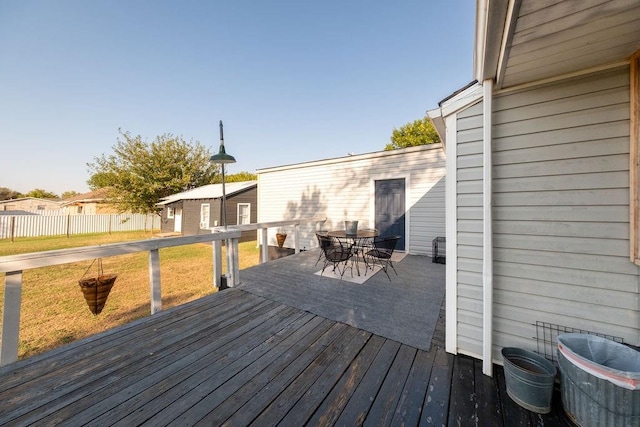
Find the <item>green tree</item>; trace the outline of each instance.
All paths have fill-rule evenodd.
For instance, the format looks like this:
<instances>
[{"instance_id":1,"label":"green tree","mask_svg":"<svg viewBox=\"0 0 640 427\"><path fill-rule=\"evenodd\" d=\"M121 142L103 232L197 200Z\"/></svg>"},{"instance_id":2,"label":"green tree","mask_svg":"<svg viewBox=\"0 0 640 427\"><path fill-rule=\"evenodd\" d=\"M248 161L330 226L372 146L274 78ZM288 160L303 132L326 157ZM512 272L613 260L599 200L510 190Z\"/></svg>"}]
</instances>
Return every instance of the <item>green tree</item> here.
<instances>
[{"instance_id":1,"label":"green tree","mask_svg":"<svg viewBox=\"0 0 640 427\"><path fill-rule=\"evenodd\" d=\"M141 136L134 136L119 129L120 136L113 148L113 154L107 156L103 154L87 165L91 174L88 184L92 190L109 187L109 200L122 211L131 211L137 213L148 213L157 212L156 204L164 197L193 188L212 183L219 170L219 166L211 163L209 159L211 155L209 151L197 141L188 143L181 137L166 134L159 136L151 143L144 141Z\"/></svg>"},{"instance_id":2,"label":"green tree","mask_svg":"<svg viewBox=\"0 0 640 427\"><path fill-rule=\"evenodd\" d=\"M440 138L436 130L428 116L406 124L398 129L393 129L391 138L391 143L385 146L385 151L416 146L432 144L440 142Z\"/></svg>"},{"instance_id":3,"label":"green tree","mask_svg":"<svg viewBox=\"0 0 640 427\"><path fill-rule=\"evenodd\" d=\"M257 175L246 171L244 171L234 174L228 174L230 175L225 174L225 182L241 182L257 180ZM212 183L217 184L222 183L222 177L219 173L214 179Z\"/></svg>"},{"instance_id":4,"label":"green tree","mask_svg":"<svg viewBox=\"0 0 640 427\"><path fill-rule=\"evenodd\" d=\"M76 196L80 194L80 193L77 192L72 190L73 191L66 191L62 193L61 197L64 201L64 199L68 199Z\"/></svg>"},{"instance_id":5,"label":"green tree","mask_svg":"<svg viewBox=\"0 0 640 427\"><path fill-rule=\"evenodd\" d=\"M55 199L59 198L57 194L41 189L35 189L30 191L23 196L28 197L47 199Z\"/></svg>"},{"instance_id":6,"label":"green tree","mask_svg":"<svg viewBox=\"0 0 640 427\"><path fill-rule=\"evenodd\" d=\"M14 199L22 197L21 193L10 189L5 187L0 187L0 200L7 200Z\"/></svg>"}]
</instances>

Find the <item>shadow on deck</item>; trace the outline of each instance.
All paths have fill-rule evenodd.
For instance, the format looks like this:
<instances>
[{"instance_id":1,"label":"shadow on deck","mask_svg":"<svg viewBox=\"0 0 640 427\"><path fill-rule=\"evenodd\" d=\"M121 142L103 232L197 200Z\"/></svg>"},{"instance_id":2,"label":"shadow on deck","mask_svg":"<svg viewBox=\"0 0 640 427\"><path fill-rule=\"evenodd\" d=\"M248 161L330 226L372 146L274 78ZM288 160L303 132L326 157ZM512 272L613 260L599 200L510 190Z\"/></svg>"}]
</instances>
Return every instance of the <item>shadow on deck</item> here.
<instances>
[{"instance_id":1,"label":"shadow on deck","mask_svg":"<svg viewBox=\"0 0 640 427\"><path fill-rule=\"evenodd\" d=\"M314 276L317 254L311 251L241 271L241 285L49 352L0 368L0 424L77 425L362 425L568 425L556 397L553 413L541 416L522 409L506 397L502 367L496 366L494 379L481 374L481 362L464 356L454 356L444 351L444 267L425 257L408 256L397 265L398 273L391 282L381 273L359 285ZM423 319L413 323L405 323L408 317ZM429 311L430 317L420 318L420 311Z\"/></svg>"}]
</instances>

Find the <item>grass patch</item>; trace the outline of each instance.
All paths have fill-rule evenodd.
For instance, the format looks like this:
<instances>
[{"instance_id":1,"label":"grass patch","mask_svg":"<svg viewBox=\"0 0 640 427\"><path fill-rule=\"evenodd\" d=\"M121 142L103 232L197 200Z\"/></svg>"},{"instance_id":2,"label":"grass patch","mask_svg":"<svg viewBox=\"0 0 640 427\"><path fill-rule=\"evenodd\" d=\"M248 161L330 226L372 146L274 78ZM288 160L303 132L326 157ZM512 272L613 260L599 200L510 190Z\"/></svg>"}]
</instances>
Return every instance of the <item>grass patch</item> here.
<instances>
[{"instance_id":1,"label":"grass patch","mask_svg":"<svg viewBox=\"0 0 640 427\"><path fill-rule=\"evenodd\" d=\"M102 312L96 316L91 313L85 302L78 282L91 264L91 260L23 271L23 285L20 328L19 358L29 357L65 344L115 327L150 314L150 298L148 264L148 251L103 259L104 272L118 274L117 278ZM163 309L173 307L215 292L213 285L211 243L199 243L191 245L159 249ZM21 238L12 243L8 240L0 240L0 256L146 239L151 238L150 232L121 232L110 234L95 234L33 238ZM240 270L258 264L259 252L255 241L239 243ZM0 273L0 317L4 306L4 273ZM97 262L86 275L95 275L97 271ZM223 246L223 271L226 271L226 258Z\"/></svg>"}]
</instances>

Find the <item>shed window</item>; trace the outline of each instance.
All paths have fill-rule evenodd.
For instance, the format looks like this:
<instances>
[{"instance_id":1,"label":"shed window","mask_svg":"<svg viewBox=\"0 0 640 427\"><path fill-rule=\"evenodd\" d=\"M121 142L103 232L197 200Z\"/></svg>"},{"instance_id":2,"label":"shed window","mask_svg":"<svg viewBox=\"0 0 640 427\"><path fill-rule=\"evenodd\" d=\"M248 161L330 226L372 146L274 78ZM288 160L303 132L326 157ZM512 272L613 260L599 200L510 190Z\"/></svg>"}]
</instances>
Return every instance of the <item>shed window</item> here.
<instances>
[{"instance_id":1,"label":"shed window","mask_svg":"<svg viewBox=\"0 0 640 427\"><path fill-rule=\"evenodd\" d=\"M174 208L170 207L168 207L167 210L167 218L169 219L173 219L175 217L175 213Z\"/></svg>"},{"instance_id":2,"label":"shed window","mask_svg":"<svg viewBox=\"0 0 640 427\"><path fill-rule=\"evenodd\" d=\"M639 146L640 142L640 51L638 51L631 57L630 66L630 93L631 97L630 102L630 216L631 220L630 229L631 233L630 248L631 261L640 265L640 245L639 228L640 223L639 206L640 187L639 183L640 179L640 159L639 154L640 150Z\"/></svg>"},{"instance_id":3,"label":"shed window","mask_svg":"<svg viewBox=\"0 0 640 427\"><path fill-rule=\"evenodd\" d=\"M250 224L251 223L250 212L250 207L251 207L250 203L238 203L237 206L237 211L238 225L246 224Z\"/></svg>"},{"instance_id":4,"label":"shed window","mask_svg":"<svg viewBox=\"0 0 640 427\"><path fill-rule=\"evenodd\" d=\"M203 203L202 205L201 203L200 218L200 228L203 229L209 228L210 220L210 204L208 203Z\"/></svg>"}]
</instances>

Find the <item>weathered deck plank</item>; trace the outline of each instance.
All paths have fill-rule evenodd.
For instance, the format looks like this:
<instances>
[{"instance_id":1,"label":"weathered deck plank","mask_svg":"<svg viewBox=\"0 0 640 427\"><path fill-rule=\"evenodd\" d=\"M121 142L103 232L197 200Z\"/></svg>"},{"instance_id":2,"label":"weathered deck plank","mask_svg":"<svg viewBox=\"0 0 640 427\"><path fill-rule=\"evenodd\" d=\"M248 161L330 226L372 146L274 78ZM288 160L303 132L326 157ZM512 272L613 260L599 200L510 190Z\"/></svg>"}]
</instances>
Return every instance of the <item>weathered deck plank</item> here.
<instances>
[{"instance_id":1,"label":"weathered deck plank","mask_svg":"<svg viewBox=\"0 0 640 427\"><path fill-rule=\"evenodd\" d=\"M302 395L291 409L281 420L281 424L286 425L294 425L298 424L303 420L308 420L314 413L319 405L333 388L343 374L349 367L372 335L365 331L360 331L358 335L348 343L348 347L337 356L334 360L321 374L306 391L298 390Z\"/></svg>"},{"instance_id":2,"label":"weathered deck plank","mask_svg":"<svg viewBox=\"0 0 640 427\"><path fill-rule=\"evenodd\" d=\"M353 423L360 424L364 422L376 396L386 375L388 368L392 363L400 347L400 343L390 340L386 340L379 352L367 371L358 388L355 390L336 423L339 425L352 425Z\"/></svg>"},{"instance_id":3,"label":"weathered deck plank","mask_svg":"<svg viewBox=\"0 0 640 427\"><path fill-rule=\"evenodd\" d=\"M249 332L259 337L260 332L268 330L269 326L280 328L279 322L295 314L294 310L278 305L269 304L261 305L261 309L250 312L253 316L245 316L237 320L230 334L224 328L213 333L204 340L200 334L192 334L189 345L185 346L185 342L172 340L163 345L162 340L165 334L161 334L151 347L148 343L137 346L142 357L123 358L117 366L117 370L108 362L104 363L105 369L90 376L85 374L78 383L84 385L78 389L73 382L68 389L59 391L65 396L62 402L70 399L79 398L72 407L62 407L53 415L41 421L55 423L64 421L69 416L83 424L88 423L98 415L111 410L138 393L151 387L158 392L164 392L157 389L157 384L167 377L171 378L176 371L180 372L192 364L204 367L225 359L228 350L234 347L233 339ZM49 411L50 403L44 410L40 409L33 414L36 418ZM203 335L206 329L198 331Z\"/></svg>"},{"instance_id":4,"label":"weathered deck plank","mask_svg":"<svg viewBox=\"0 0 640 427\"><path fill-rule=\"evenodd\" d=\"M422 406L425 399L436 351L425 352L418 350L411 366L411 369L404 387L401 393L399 402L393 414L392 425L407 425L409 426L418 425L422 411Z\"/></svg>"},{"instance_id":5,"label":"weathered deck plank","mask_svg":"<svg viewBox=\"0 0 640 427\"><path fill-rule=\"evenodd\" d=\"M58 410L64 411L65 404L76 396L84 396L87 392L84 387L94 393L105 387L107 394L113 391L110 385L120 377L119 370L124 370L121 375L126 376L134 371L140 371L167 353L172 343L178 342L185 337L181 330L197 330L198 325L206 325L207 311L202 313L203 322L194 324L193 320L184 323L181 318L169 315L159 323L158 327L147 321L133 328L123 327L119 335L109 333L99 339L90 338L81 344L68 346L66 351L59 352L58 357L47 356L39 358L40 364L32 361L23 365L19 362L15 368L22 367L15 381L7 381L0 395L0 400L8 404L0 407L0 422L7 407L13 404L16 397L29 404L16 405L21 409L13 412L13 416L22 415L21 422L34 421ZM246 312L237 312L232 319L248 318L252 312L252 308L277 308L277 304L259 299L249 298L246 302L239 301ZM165 349L163 353L150 355L145 349L152 349L154 345ZM202 306L196 304L200 311L187 310L187 319L202 311ZM136 352L127 352L122 349L136 348ZM154 334L154 331L164 331L164 333ZM94 370L97 366L101 367L100 371ZM33 383L39 384L34 388ZM34 371L40 375L34 375Z\"/></svg>"},{"instance_id":6,"label":"weathered deck plank","mask_svg":"<svg viewBox=\"0 0 640 427\"><path fill-rule=\"evenodd\" d=\"M270 317L260 316L250 327L258 325L254 330L240 334L231 335L220 341L229 341L222 346L204 342L202 347L197 349L184 349L190 354L176 361L161 367L158 372L147 378L142 379L124 392L119 402L115 406L112 398L111 408L94 421L97 426L108 420L112 422L121 414L129 414L135 409L135 415L138 419L128 419L119 421L125 426L138 421L144 421L151 416L180 413L199 401L199 392L203 387L203 382L209 382L203 389L207 390L215 384L224 381L227 376L233 373L235 369L231 365L239 355L248 359L259 357L256 353L247 356L258 344L263 342L265 334L274 334L281 330L283 321L298 321L301 313L284 311ZM155 399L159 394L162 399Z\"/></svg>"},{"instance_id":7,"label":"weathered deck plank","mask_svg":"<svg viewBox=\"0 0 640 427\"><path fill-rule=\"evenodd\" d=\"M437 425L446 425L449 414L451 383L454 361L453 355L446 353L443 348L439 347L432 347L431 351L435 352L435 358L428 385L427 394L422 411L422 415L420 421L420 426Z\"/></svg>"},{"instance_id":8,"label":"weathered deck plank","mask_svg":"<svg viewBox=\"0 0 640 427\"><path fill-rule=\"evenodd\" d=\"M391 365L388 369L381 387L365 420L364 426L386 426L390 425L392 419L403 389L408 377L417 351L416 349L402 344Z\"/></svg>"},{"instance_id":9,"label":"weathered deck plank","mask_svg":"<svg viewBox=\"0 0 640 427\"><path fill-rule=\"evenodd\" d=\"M298 357L314 342L327 332L331 326L331 322L315 316L313 319L285 339L281 344L277 344L263 357L243 370L242 375L238 375L224 385L217 393L227 396L218 406L208 405L210 412L202 419L200 423L210 423L210 425L220 425L251 400L257 391L269 385L271 378L279 373L292 360Z\"/></svg>"},{"instance_id":10,"label":"weathered deck plank","mask_svg":"<svg viewBox=\"0 0 640 427\"><path fill-rule=\"evenodd\" d=\"M355 390L359 387L362 380L385 342L384 338L373 335L342 376L336 385L327 396L319 405L318 409L308 422L309 425L332 425L337 421Z\"/></svg>"}]
</instances>

